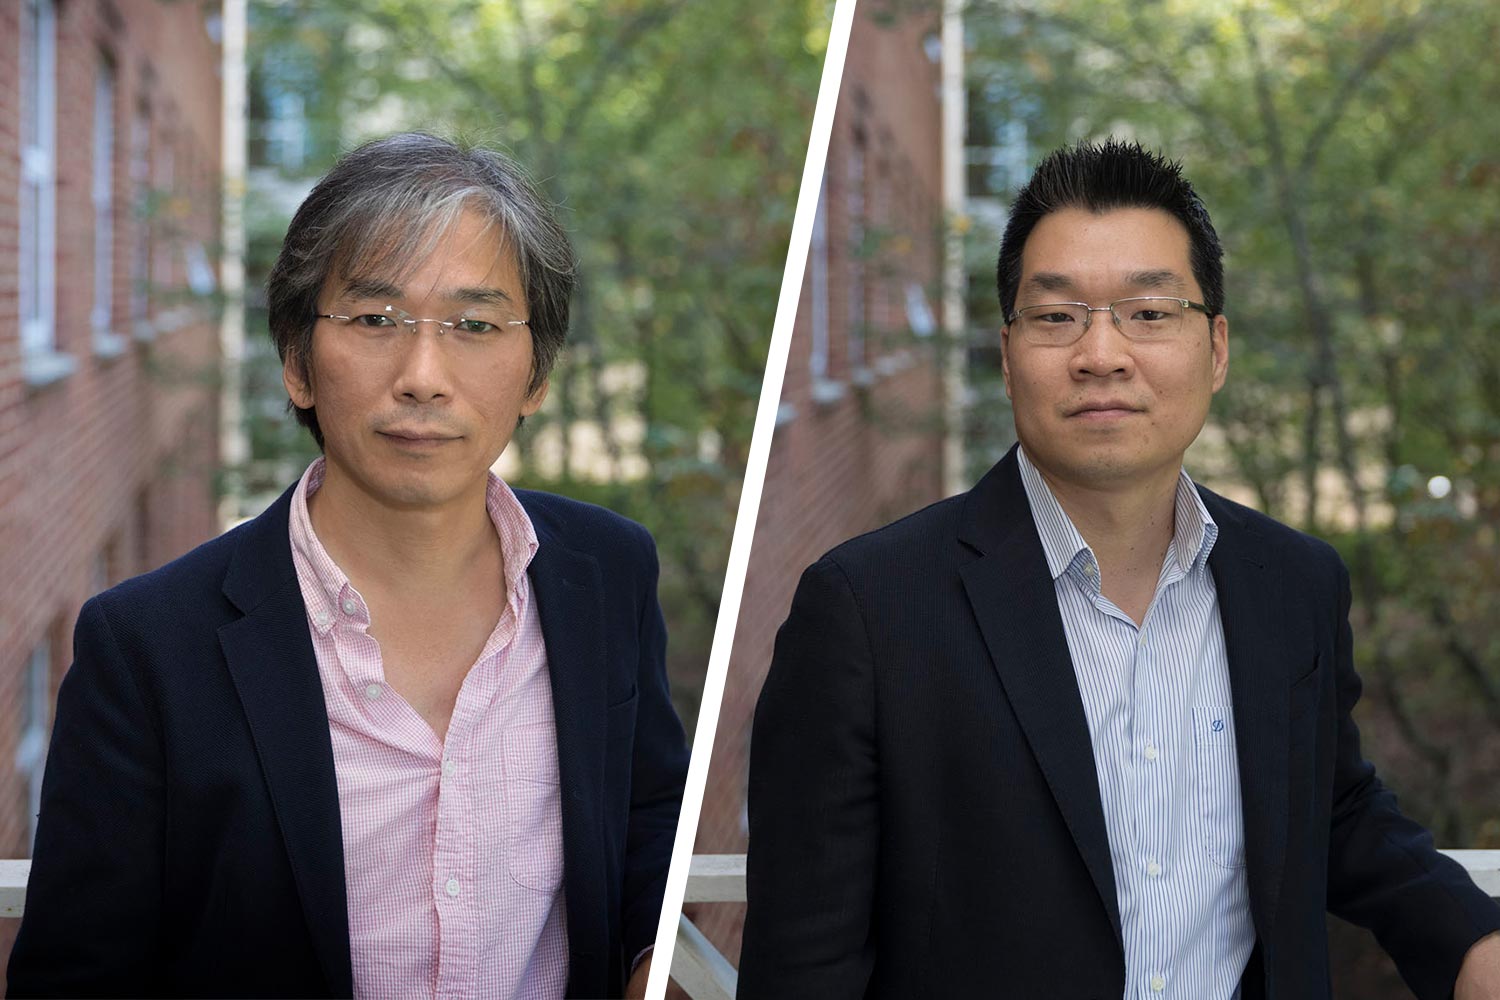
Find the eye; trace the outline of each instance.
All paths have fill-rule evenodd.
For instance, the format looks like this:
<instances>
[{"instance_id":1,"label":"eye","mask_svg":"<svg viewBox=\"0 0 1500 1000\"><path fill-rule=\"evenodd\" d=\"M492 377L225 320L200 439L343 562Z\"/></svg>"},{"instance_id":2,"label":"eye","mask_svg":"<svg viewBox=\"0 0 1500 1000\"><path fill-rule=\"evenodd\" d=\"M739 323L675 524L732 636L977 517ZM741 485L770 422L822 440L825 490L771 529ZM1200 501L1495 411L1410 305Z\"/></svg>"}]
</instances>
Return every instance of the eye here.
<instances>
[{"instance_id":1,"label":"eye","mask_svg":"<svg viewBox=\"0 0 1500 1000\"><path fill-rule=\"evenodd\" d=\"M454 325L453 329L458 332L473 334L486 334L494 332L498 329L496 324L479 319L465 317L457 320Z\"/></svg>"},{"instance_id":2,"label":"eye","mask_svg":"<svg viewBox=\"0 0 1500 1000\"><path fill-rule=\"evenodd\" d=\"M1138 310L1131 318L1131 319L1147 322L1158 322L1169 318L1169 314L1159 310L1149 309Z\"/></svg>"},{"instance_id":3,"label":"eye","mask_svg":"<svg viewBox=\"0 0 1500 1000\"><path fill-rule=\"evenodd\" d=\"M1035 314L1033 318L1039 322L1050 324L1066 324L1074 321L1074 317L1070 313L1063 311L1055 311Z\"/></svg>"},{"instance_id":4,"label":"eye","mask_svg":"<svg viewBox=\"0 0 1500 1000\"><path fill-rule=\"evenodd\" d=\"M389 328L396 326L396 322L394 318L388 315L376 313L367 313L354 316L350 324L368 329Z\"/></svg>"}]
</instances>

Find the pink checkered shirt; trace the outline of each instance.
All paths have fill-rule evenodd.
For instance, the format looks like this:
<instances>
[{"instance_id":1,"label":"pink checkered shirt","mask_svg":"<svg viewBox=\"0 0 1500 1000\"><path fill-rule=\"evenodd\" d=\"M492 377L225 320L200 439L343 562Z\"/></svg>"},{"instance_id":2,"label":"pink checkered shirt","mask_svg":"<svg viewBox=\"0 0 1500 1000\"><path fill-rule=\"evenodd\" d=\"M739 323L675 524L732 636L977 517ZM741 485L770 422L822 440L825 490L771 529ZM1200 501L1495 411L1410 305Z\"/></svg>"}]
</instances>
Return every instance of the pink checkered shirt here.
<instances>
[{"instance_id":1,"label":"pink checkered shirt","mask_svg":"<svg viewBox=\"0 0 1500 1000\"><path fill-rule=\"evenodd\" d=\"M559 998L565 991L568 969L558 757L546 649L525 570L539 545L530 519L511 490L492 474L486 504L504 553L506 608L460 688L445 741L385 680L379 646L370 633L366 603L318 541L309 519L307 500L323 483L324 460L310 464L293 494L290 521L292 551L327 705L341 814L355 997L486 997Z\"/></svg>"}]
</instances>

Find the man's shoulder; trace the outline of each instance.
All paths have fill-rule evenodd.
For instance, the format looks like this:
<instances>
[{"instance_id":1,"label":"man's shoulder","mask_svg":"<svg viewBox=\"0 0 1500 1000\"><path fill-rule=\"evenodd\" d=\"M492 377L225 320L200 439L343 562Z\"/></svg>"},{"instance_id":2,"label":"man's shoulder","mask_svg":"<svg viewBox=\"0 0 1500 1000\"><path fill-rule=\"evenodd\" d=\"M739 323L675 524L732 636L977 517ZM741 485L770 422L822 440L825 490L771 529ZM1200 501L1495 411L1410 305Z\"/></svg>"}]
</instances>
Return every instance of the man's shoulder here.
<instances>
[{"instance_id":1,"label":"man's shoulder","mask_svg":"<svg viewBox=\"0 0 1500 1000\"><path fill-rule=\"evenodd\" d=\"M887 524L844 541L824 554L821 560L837 564L845 573L861 576L870 571L886 575L898 566L904 574L923 565L931 565L946 541L957 540L967 492L937 501Z\"/></svg>"},{"instance_id":2,"label":"man's shoulder","mask_svg":"<svg viewBox=\"0 0 1500 1000\"><path fill-rule=\"evenodd\" d=\"M148 624L168 622L176 633L198 626L216 628L233 610L224 592L226 578L235 556L248 536L258 547L269 543L265 536L268 529L274 528L278 513L273 504L271 509L200 544L186 553L150 571L128 579L97 595L90 601L110 622ZM286 547L285 562L290 567L290 539L283 530L279 537Z\"/></svg>"},{"instance_id":3,"label":"man's shoulder","mask_svg":"<svg viewBox=\"0 0 1500 1000\"><path fill-rule=\"evenodd\" d=\"M654 556L655 544L649 531L641 524L603 506L553 493L530 489L512 488L532 522L540 540L553 539L568 547L597 554L623 548L632 552L646 551Z\"/></svg>"},{"instance_id":4,"label":"man's shoulder","mask_svg":"<svg viewBox=\"0 0 1500 1000\"><path fill-rule=\"evenodd\" d=\"M1277 560L1297 566L1304 565L1325 570L1342 566L1342 559L1335 547L1323 539L1288 525L1266 514L1223 496L1200 484L1195 484L1207 508L1222 532L1227 525L1243 530L1256 540L1255 551L1263 558Z\"/></svg>"}]
</instances>

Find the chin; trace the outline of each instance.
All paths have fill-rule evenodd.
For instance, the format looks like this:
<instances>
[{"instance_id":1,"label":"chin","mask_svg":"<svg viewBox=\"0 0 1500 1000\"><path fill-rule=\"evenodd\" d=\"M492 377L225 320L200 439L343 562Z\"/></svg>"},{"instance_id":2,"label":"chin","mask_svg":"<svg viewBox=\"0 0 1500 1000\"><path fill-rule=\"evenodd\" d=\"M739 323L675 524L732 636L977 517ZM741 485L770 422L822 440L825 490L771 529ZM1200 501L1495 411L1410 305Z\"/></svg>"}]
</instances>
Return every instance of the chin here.
<instances>
[{"instance_id":1,"label":"chin","mask_svg":"<svg viewBox=\"0 0 1500 1000\"><path fill-rule=\"evenodd\" d=\"M1064 454L1048 456L1058 471L1077 483L1103 486L1129 480L1142 475L1143 467L1138 457L1130 454L1124 449L1111 449L1095 448L1083 453Z\"/></svg>"}]
</instances>

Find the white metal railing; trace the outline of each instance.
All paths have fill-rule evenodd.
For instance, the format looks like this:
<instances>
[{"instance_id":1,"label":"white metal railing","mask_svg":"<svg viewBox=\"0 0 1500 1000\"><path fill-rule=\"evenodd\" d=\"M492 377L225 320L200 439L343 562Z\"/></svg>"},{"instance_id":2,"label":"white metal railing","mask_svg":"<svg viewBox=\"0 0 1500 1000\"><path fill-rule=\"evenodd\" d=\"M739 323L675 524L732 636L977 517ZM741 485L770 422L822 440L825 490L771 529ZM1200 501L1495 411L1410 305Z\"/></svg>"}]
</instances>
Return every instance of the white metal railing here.
<instances>
[{"instance_id":1,"label":"white metal railing","mask_svg":"<svg viewBox=\"0 0 1500 1000\"><path fill-rule=\"evenodd\" d=\"M21 860L0 860L0 918L18 918L23 914L27 880L31 864L29 859Z\"/></svg>"},{"instance_id":2,"label":"white metal railing","mask_svg":"<svg viewBox=\"0 0 1500 1000\"><path fill-rule=\"evenodd\" d=\"M737 984L737 971L686 916L680 916L670 976L694 1000L733 1000ZM745 855L693 855L684 898L684 903L743 902L745 898ZM1446 850L1442 852L1460 863L1480 888L1493 898L1500 899L1500 850Z\"/></svg>"},{"instance_id":3,"label":"white metal railing","mask_svg":"<svg viewBox=\"0 0 1500 1000\"><path fill-rule=\"evenodd\" d=\"M737 985L737 971L689 919L680 915L670 976L694 1000L733 1000ZM684 899L686 903L745 902L745 855L733 855L696 855L692 856ZM1480 888L1493 898L1500 898L1500 850L1448 850L1442 852L1460 863ZM0 918L18 918L23 914L30 860L0 860Z\"/></svg>"}]
</instances>

